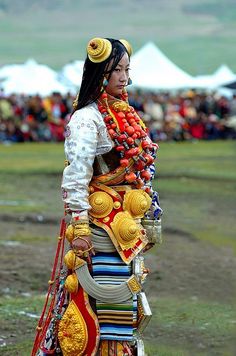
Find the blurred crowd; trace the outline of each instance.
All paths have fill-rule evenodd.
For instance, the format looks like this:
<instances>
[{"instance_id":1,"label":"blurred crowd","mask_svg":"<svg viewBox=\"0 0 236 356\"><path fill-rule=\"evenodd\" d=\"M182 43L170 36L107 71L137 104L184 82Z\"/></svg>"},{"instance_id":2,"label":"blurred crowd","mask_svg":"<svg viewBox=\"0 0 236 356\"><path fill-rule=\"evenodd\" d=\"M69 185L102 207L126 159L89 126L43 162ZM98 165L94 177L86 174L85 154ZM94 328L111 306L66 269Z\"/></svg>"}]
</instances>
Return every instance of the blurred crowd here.
<instances>
[{"instance_id":1,"label":"blurred crowd","mask_svg":"<svg viewBox=\"0 0 236 356\"><path fill-rule=\"evenodd\" d=\"M131 105L140 113L148 128L151 137L155 142L173 140L177 141L190 140L236 139L236 94L230 99L215 93L197 93L193 91L182 92L174 95L169 93L147 93L133 92L129 94L129 100ZM0 142L4 143L15 142L48 142L50 141L59 142L64 140L64 134L65 126L70 116L74 97L69 94L65 96L55 93L48 97L16 95L6 96L1 91L0 96Z\"/></svg>"}]
</instances>

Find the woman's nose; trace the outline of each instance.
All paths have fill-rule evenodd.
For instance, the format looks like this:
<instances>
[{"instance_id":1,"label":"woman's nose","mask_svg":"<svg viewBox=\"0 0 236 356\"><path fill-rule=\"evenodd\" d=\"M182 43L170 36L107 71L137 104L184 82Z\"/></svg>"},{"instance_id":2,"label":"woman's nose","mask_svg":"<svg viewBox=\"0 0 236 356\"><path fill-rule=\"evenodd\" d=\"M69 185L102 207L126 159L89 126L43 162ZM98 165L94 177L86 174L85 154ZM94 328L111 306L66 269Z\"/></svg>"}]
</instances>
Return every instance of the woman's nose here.
<instances>
[{"instance_id":1,"label":"woman's nose","mask_svg":"<svg viewBox=\"0 0 236 356\"><path fill-rule=\"evenodd\" d=\"M126 72L124 72L121 74L120 81L123 82L127 82L128 80L128 76Z\"/></svg>"}]
</instances>

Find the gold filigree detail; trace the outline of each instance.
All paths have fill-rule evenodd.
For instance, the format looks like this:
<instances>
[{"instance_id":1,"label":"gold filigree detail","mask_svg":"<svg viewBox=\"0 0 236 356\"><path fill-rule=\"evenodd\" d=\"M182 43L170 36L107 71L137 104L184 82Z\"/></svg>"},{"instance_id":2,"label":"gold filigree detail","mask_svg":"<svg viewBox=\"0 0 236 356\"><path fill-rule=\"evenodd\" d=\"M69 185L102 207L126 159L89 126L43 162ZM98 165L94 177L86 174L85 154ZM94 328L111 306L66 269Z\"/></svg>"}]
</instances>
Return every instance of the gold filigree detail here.
<instances>
[{"instance_id":1,"label":"gold filigree detail","mask_svg":"<svg viewBox=\"0 0 236 356\"><path fill-rule=\"evenodd\" d=\"M133 218L136 219L141 219L151 206L152 200L148 194L142 190L140 189L133 189L133 190L126 192L124 196L123 209L128 211Z\"/></svg>"},{"instance_id":2,"label":"gold filigree detail","mask_svg":"<svg viewBox=\"0 0 236 356\"><path fill-rule=\"evenodd\" d=\"M113 200L110 195L105 192L104 192L98 191L100 192L95 192L90 195L89 198L89 203L91 207L90 214L92 216L98 218L102 218L107 216L108 215L109 215L113 208Z\"/></svg>"},{"instance_id":3,"label":"gold filigree detail","mask_svg":"<svg viewBox=\"0 0 236 356\"><path fill-rule=\"evenodd\" d=\"M82 315L75 303L71 301L59 324L58 338L60 343L60 346L62 350L63 356L83 356L88 343L88 333L86 324Z\"/></svg>"},{"instance_id":4,"label":"gold filigree detail","mask_svg":"<svg viewBox=\"0 0 236 356\"><path fill-rule=\"evenodd\" d=\"M115 101L112 105L112 109L116 111L116 112L123 111L125 112L130 110L130 108L128 104L126 102L122 101Z\"/></svg>"},{"instance_id":5,"label":"gold filigree detail","mask_svg":"<svg viewBox=\"0 0 236 356\"><path fill-rule=\"evenodd\" d=\"M110 218L109 215L107 218L106 216L103 220L104 224L105 223L109 222Z\"/></svg>"},{"instance_id":6,"label":"gold filigree detail","mask_svg":"<svg viewBox=\"0 0 236 356\"><path fill-rule=\"evenodd\" d=\"M135 294L139 293L141 290L142 289L140 284L137 279L135 275L134 275L130 277L127 282L129 288L132 293Z\"/></svg>"}]
</instances>

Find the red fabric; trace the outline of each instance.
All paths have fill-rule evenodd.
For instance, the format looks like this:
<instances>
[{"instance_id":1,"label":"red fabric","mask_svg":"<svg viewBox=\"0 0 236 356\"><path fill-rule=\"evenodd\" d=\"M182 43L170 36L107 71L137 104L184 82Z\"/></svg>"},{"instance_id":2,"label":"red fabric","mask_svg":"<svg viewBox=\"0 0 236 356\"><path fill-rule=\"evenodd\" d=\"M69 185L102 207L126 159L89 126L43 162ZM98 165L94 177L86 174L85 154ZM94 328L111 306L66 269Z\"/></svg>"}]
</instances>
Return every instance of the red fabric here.
<instances>
[{"instance_id":1,"label":"red fabric","mask_svg":"<svg viewBox=\"0 0 236 356\"><path fill-rule=\"evenodd\" d=\"M202 139L204 136L204 130L205 132L204 126L203 124L199 122L199 123L194 124L190 126L190 134L191 134L193 138L200 139Z\"/></svg>"},{"instance_id":2,"label":"red fabric","mask_svg":"<svg viewBox=\"0 0 236 356\"><path fill-rule=\"evenodd\" d=\"M96 315L93 312L88 300L88 296L81 286L76 294L75 293L71 294L71 298L76 304L84 319L87 326L88 334L88 342L85 352L84 350L84 355L94 355L97 350L99 341L99 326Z\"/></svg>"}]
</instances>

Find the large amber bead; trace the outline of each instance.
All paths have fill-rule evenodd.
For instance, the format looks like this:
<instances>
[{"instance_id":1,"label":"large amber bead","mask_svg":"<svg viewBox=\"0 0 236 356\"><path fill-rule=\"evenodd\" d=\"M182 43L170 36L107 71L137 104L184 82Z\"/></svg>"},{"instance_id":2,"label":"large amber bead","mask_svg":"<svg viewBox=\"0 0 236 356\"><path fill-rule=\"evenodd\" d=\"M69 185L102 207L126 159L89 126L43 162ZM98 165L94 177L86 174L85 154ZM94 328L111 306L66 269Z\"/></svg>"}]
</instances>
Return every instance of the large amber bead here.
<instances>
[{"instance_id":1,"label":"large amber bead","mask_svg":"<svg viewBox=\"0 0 236 356\"><path fill-rule=\"evenodd\" d=\"M76 256L73 250L69 250L64 257L64 261L66 266L67 266L68 269L74 269L75 267L76 260Z\"/></svg>"},{"instance_id":2,"label":"large amber bead","mask_svg":"<svg viewBox=\"0 0 236 356\"><path fill-rule=\"evenodd\" d=\"M74 226L70 224L71 225L67 225L69 226L67 227L65 235L68 241L71 243L74 238Z\"/></svg>"},{"instance_id":3,"label":"large amber bead","mask_svg":"<svg viewBox=\"0 0 236 356\"><path fill-rule=\"evenodd\" d=\"M70 293L76 293L78 290L78 279L76 273L71 273L73 274L68 275L65 281L65 286L66 290Z\"/></svg>"}]
</instances>

